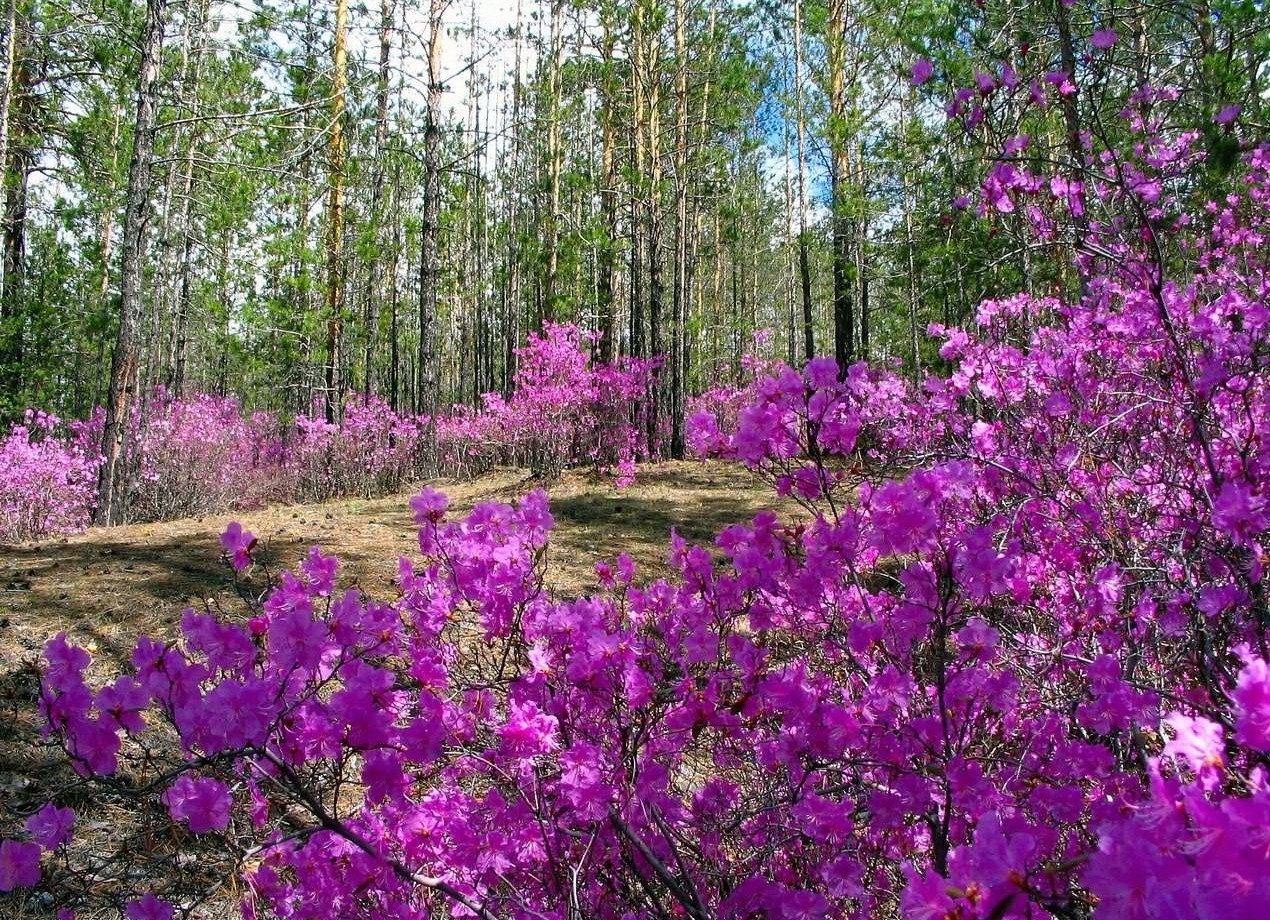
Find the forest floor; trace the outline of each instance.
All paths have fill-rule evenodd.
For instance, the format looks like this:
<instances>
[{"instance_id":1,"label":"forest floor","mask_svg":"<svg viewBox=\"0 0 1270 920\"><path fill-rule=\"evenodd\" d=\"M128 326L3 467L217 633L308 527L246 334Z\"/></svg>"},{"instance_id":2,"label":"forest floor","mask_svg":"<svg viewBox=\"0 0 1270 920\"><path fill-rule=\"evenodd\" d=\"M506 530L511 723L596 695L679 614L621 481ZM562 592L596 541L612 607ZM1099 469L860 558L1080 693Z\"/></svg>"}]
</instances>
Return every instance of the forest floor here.
<instances>
[{"instance_id":1,"label":"forest floor","mask_svg":"<svg viewBox=\"0 0 1270 920\"><path fill-rule=\"evenodd\" d=\"M69 537L0 548L0 813L23 813L45 800L49 783L73 778L56 765L57 754L38 738L38 668L44 643L60 631L95 654L94 672L102 677L124 665L139 634L172 639L183 609L234 610L237 599L233 575L223 558L218 536L235 518L260 539L255 559L274 573L295 567L313 544L341 558L340 584L357 583L370 598L392 599L398 557L418 558L417 531L407 500L422 484L413 489L377 499L347 499L318 504L275 507L168 522L95 529ZM589 471L571 471L552 483L541 483L522 470L500 469L472 480L432 483L451 497L450 519L457 519L481 501L510 501L541 485L548 490L555 525L548 554L546 585L553 594L571 596L595 589L594 564L628 552L637 564L637 581L650 581L667 573L666 555L671 527L690 542L708 544L726 524L747 521L762 509L777 509L796 516L798 507L782 503L768 487L739 466L717 462L677 462L640 468L635 484L625 490ZM43 914L37 903L12 904L25 917ZM110 817L100 814L94 824L108 830ZM13 899L0 895L0 915Z\"/></svg>"}]
</instances>

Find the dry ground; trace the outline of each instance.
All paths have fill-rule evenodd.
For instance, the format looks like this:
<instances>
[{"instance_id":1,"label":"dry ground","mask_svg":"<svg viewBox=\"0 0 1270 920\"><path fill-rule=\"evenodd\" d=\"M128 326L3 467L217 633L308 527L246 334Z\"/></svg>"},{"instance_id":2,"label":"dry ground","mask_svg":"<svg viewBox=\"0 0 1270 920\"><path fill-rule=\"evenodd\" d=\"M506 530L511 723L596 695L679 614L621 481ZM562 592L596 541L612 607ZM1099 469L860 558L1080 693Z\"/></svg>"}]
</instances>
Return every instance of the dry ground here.
<instances>
[{"instance_id":1,"label":"dry ground","mask_svg":"<svg viewBox=\"0 0 1270 920\"><path fill-rule=\"evenodd\" d=\"M44 542L0 547L0 832L8 824L3 815L25 812L43 800L48 784L70 778L47 747L37 740L38 658L46 640L61 630L94 652L104 671L126 661L137 635L171 636L185 606L234 609L234 581L220 554L219 535L231 519L238 519L262 541L256 558L275 571L294 566L314 543L341 557L341 583L358 582L370 596L391 599L398 555L417 556L417 529L407 502L410 492L383 498L344 500L317 505L271 507L256 511L97 530ZM555 593L578 594L595 587L594 564L627 551L636 561L641 582L664 574L669 531L674 527L691 542L709 543L722 527L779 505L775 496L741 467L714 462L665 463L641 469L635 486L623 490L589 472L574 471L547 486L556 523L548 556L547 585ZM451 518L483 501L510 501L541 484L521 470L498 470L472 481L435 483L451 496ZM39 915L38 905L0 896L0 915ZM108 829L109 814L81 816Z\"/></svg>"},{"instance_id":2,"label":"dry ground","mask_svg":"<svg viewBox=\"0 0 1270 920\"><path fill-rule=\"evenodd\" d=\"M184 608L233 597L232 576L221 556L219 535L234 518L257 535L263 546L254 555L274 570L293 567L313 544L341 557L341 582L356 580L371 597L391 598L399 555L417 556L417 529L408 505L408 492L376 499L347 499L316 505L282 506L168 522L98 529L49 541L0 547L0 657L4 670L39 652L47 638L64 629L80 642L96 644L102 653L128 649L138 633L168 634ZM573 471L547 486L556 523L549 552L548 587L557 593L576 594L594 586L593 564L627 551L647 578L664 574L667 538L672 527L691 542L709 543L722 527L778 505L775 495L742 468L717 462L681 462L645 467L632 488L621 489L587 471ZM480 501L511 501L541 484L521 470L497 470L472 481L434 483L451 497L450 519L463 514Z\"/></svg>"}]
</instances>

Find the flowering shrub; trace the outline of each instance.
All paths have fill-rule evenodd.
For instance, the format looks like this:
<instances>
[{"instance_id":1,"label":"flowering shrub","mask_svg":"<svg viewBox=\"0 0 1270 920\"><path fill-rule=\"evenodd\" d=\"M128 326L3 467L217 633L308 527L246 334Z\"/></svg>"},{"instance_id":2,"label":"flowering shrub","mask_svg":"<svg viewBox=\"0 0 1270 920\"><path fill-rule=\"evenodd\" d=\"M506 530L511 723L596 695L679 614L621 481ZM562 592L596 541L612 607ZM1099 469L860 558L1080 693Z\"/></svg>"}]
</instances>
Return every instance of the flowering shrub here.
<instances>
[{"instance_id":1,"label":"flowering shrub","mask_svg":"<svg viewBox=\"0 0 1270 920\"><path fill-rule=\"evenodd\" d=\"M717 433L735 433L740 411L756 401L757 395L756 388L760 382L779 375L786 365L761 356L770 341L770 331L762 330L755 333L751 350L741 356L738 378L730 381L716 377L701 393L688 398L685 410L685 419L708 417ZM701 455L709 452L710 446L707 442L693 443L687 444L692 452ZM704 437L704 432L698 430L698 435Z\"/></svg>"},{"instance_id":2,"label":"flowering shrub","mask_svg":"<svg viewBox=\"0 0 1270 920\"><path fill-rule=\"evenodd\" d=\"M276 435L277 419L267 414L244 417L236 398L196 394L184 399L175 399L159 388L133 422L138 465L131 491L130 517L135 520L170 520L228 508L252 506L267 497L266 485L268 473L267 444Z\"/></svg>"},{"instance_id":3,"label":"flowering shrub","mask_svg":"<svg viewBox=\"0 0 1270 920\"><path fill-rule=\"evenodd\" d=\"M1269 892L1270 616L1263 581L1270 526L1269 150L1248 151L1240 188L1198 211L1184 206L1184 172L1198 157L1186 135L1145 144L1088 178L1093 199L1128 217L1084 226L1081 300L1022 295L985 301L970 329L935 329L952 374L914 387L888 370L819 359L759 380L732 424L699 410L690 425L699 450L739 459L816 512L808 523L784 525L770 512L721 532L712 551L671 538L672 579L641 584L628 557L596 567L596 590L578 599L552 599L541 587L552 518L543 492L450 521L446 497L428 488L414 499L421 558L400 561L400 597L385 604L337 587L338 563L315 549L237 623L187 612L180 643L138 642L129 673L90 686L87 654L59 636L47 645L41 707L69 762L87 778L126 775L143 817L239 863L246 917L555 917L807 920L853 916L958 919L1260 917ZM100 858L75 873L47 852L64 852L76 818L53 802L0 842L0 890L46 885L69 903L105 890L134 918L167 916L196 897L178 872L153 871L159 891L144 891ZM985 192L985 213L1022 207L1042 235L1074 213L1068 190L999 173ZM255 537L234 526L222 538L230 563L250 575ZM164 728L177 741L168 757L151 739Z\"/></svg>"},{"instance_id":4,"label":"flowering shrub","mask_svg":"<svg viewBox=\"0 0 1270 920\"><path fill-rule=\"evenodd\" d=\"M472 463L473 445L485 444L484 464L500 463L527 467L542 475L555 476L566 467L587 464L616 470L621 483L632 480L635 460L646 455L640 434L648 388L658 362L624 358L614 365L592 364L588 349L594 337L571 325L547 324L541 334L530 333L526 345L518 351L514 391L508 400L496 394L485 394L482 413L458 413L441 424L447 456L460 456L459 463Z\"/></svg>"},{"instance_id":5,"label":"flowering shrub","mask_svg":"<svg viewBox=\"0 0 1270 920\"><path fill-rule=\"evenodd\" d=\"M386 402L371 394L351 397L338 423L328 423L318 414L296 419L294 436L282 461L294 483L294 501L321 501L340 496L357 495L368 497L396 490L404 482L418 477L426 470L425 441L426 423L421 419L396 413Z\"/></svg>"},{"instance_id":6,"label":"flowering shrub","mask_svg":"<svg viewBox=\"0 0 1270 920\"><path fill-rule=\"evenodd\" d=\"M653 362L592 365L587 336L574 326L549 326L520 349L515 393L508 399L486 393L482 411L458 407L435 419L398 413L379 397L363 394L350 397L337 423L327 423L318 412L285 425L271 413L244 415L236 398L199 394L176 400L160 387L130 413L126 518L133 521L164 520L276 502L308 502L352 495L368 497L398 490L404 483L438 471L460 476L480 473L498 464L525 466L551 476L572 465L589 464L614 470L623 483L633 478L635 460L643 455L637 427ZM0 526L0 543L83 529L91 518L104 415L100 409L61 437L56 419L34 412L11 432L0 451L0 507L8 522Z\"/></svg>"},{"instance_id":7,"label":"flowering shrub","mask_svg":"<svg viewBox=\"0 0 1270 920\"><path fill-rule=\"evenodd\" d=\"M45 535L73 532L87 526L95 497L99 459L95 451L88 451L59 437L60 419L31 409L26 413L22 424L13 426L7 438L0 442L0 543L22 541Z\"/></svg>"}]
</instances>

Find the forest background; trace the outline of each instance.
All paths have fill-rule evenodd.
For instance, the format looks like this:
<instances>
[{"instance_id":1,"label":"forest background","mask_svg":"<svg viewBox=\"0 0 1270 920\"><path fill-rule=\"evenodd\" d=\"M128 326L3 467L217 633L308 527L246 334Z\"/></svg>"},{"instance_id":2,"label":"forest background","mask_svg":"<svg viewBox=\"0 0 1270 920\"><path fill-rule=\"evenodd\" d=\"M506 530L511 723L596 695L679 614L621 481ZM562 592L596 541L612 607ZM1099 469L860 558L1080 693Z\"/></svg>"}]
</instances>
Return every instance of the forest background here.
<instances>
[{"instance_id":1,"label":"forest background","mask_svg":"<svg viewBox=\"0 0 1270 920\"><path fill-rule=\"evenodd\" d=\"M1079 175L1091 137L1110 150L1129 135L1119 110L1138 86L1176 87L1156 112L1159 131L1199 130L1208 154L1195 185L1216 184L1237 158L1236 132L1264 132L1270 35L1259 0L1121 3L826 0L738 3L722 0L383 1L378 6L326 0L223 3L210 0L5 0L0 35L0 159L4 177L0 293L0 422L17 421L28 406L76 419L109 402L107 441L131 394L235 394L246 409L337 420L351 393L378 394L394 411L423 413L513 390L519 347L547 322L571 322L587 332L594 360L659 359L647 422L654 451L682 457L686 395L738 378L749 351L795 363L822 351L840 361L901 358L914 379L940 359L925 327L963 322L983 298L1005 291L1075 295L1077 230L1038 242L1025 215L986 203L980 187L987 168L1005 153L1033 171ZM1030 102L1009 83L1033 80Z\"/></svg>"}]
</instances>

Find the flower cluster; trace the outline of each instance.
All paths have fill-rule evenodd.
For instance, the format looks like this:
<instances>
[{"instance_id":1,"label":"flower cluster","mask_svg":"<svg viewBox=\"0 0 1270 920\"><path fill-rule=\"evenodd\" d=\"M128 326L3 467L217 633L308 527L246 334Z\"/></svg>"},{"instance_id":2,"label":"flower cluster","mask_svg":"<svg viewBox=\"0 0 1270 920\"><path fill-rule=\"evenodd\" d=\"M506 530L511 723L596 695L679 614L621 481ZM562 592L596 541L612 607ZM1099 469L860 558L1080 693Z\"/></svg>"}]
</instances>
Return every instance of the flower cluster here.
<instances>
[{"instance_id":1,"label":"flower cluster","mask_svg":"<svg viewBox=\"0 0 1270 920\"><path fill-rule=\"evenodd\" d=\"M511 397L486 393L483 410L455 407L434 419L395 411L379 397L365 394L350 396L337 422L327 422L318 410L287 425L271 413L245 414L235 398L198 394L177 400L160 387L133 409L128 418L126 516L131 521L163 520L278 502L307 502L353 495L367 497L392 492L434 470L467 476L499 464L523 466L551 475L573 465L590 464L615 471L621 481L630 481L636 460L646 455L639 433L654 362L626 361L609 366L590 361L591 339L576 327L550 325L517 352L518 369ZM83 529L94 507L104 413L101 409L63 435L58 419L31 411L0 446L0 543Z\"/></svg>"},{"instance_id":2,"label":"flower cluster","mask_svg":"<svg viewBox=\"0 0 1270 920\"><path fill-rule=\"evenodd\" d=\"M530 333L525 346L518 350L513 392L509 398L486 393L482 411L456 413L438 422L438 442L451 467L479 467L497 464L523 466L551 476L570 466L592 465L616 471L620 482L631 481L635 461L647 455L644 442L639 436L646 411L646 399L658 362L624 358L611 365L592 363L589 352L595 337L570 324L546 324L541 334Z\"/></svg>"},{"instance_id":3,"label":"flower cluster","mask_svg":"<svg viewBox=\"0 0 1270 920\"><path fill-rule=\"evenodd\" d=\"M820 359L755 380L729 431L701 412L691 426L702 447L744 462L816 513L797 525L769 513L723 530L711 550L671 538L672 578L641 584L628 557L598 566L593 592L554 599L542 587L552 516L543 492L449 520L446 496L428 488L410 502L419 525L419 559L399 561L399 596L387 604L338 587L338 562L316 549L240 623L187 612L178 645L140 641L129 672L96 689L85 678L88 656L59 637L47 646L42 709L73 766L87 776L110 776L161 725L179 737L181 758L138 787L190 835L243 854L244 915L292 918L470 916L724 917L1131 918L1257 914L1268 892L1270 637L1262 571L1270 532L1270 371L1264 238L1270 218L1270 153L1250 154L1245 184L1178 240L1196 259L1186 285L1152 283L1154 264L1128 242L1100 266L1079 304L1021 295L984 302L971 329L937 329L952 374L914 386L889 370ZM57 886L58 863L41 855L64 844L74 817L50 805L0 848L4 887ZM138 911L165 911L191 896L170 884L155 892L121 890ZM222 537L234 565L250 576L254 536L233 526Z\"/></svg>"},{"instance_id":4,"label":"flower cluster","mask_svg":"<svg viewBox=\"0 0 1270 920\"><path fill-rule=\"evenodd\" d=\"M0 445L0 543L15 542L49 534L73 532L87 526L95 498L99 460L95 450L88 450L59 436L60 420L43 412L28 411L21 424L15 425Z\"/></svg>"}]
</instances>

